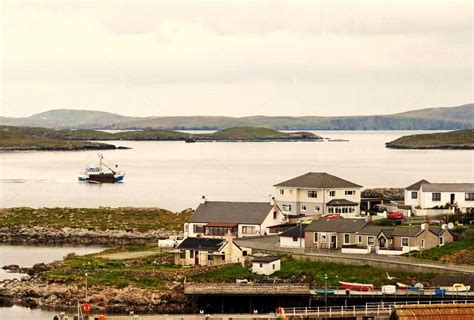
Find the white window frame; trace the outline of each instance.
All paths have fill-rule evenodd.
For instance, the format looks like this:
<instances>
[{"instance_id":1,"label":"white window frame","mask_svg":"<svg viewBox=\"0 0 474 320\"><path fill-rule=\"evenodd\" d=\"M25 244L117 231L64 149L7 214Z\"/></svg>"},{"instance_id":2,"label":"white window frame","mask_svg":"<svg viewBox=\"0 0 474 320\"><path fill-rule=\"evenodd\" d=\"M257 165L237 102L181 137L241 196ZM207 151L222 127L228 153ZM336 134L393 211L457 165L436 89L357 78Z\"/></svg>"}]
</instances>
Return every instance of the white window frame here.
<instances>
[{"instance_id":1,"label":"white window frame","mask_svg":"<svg viewBox=\"0 0 474 320\"><path fill-rule=\"evenodd\" d=\"M421 239L421 248L425 248L425 239Z\"/></svg>"},{"instance_id":2,"label":"white window frame","mask_svg":"<svg viewBox=\"0 0 474 320\"><path fill-rule=\"evenodd\" d=\"M350 233L344 233L343 236L343 244L345 245L349 245L350 243ZM346 234L348 237L348 242L346 242Z\"/></svg>"},{"instance_id":3,"label":"white window frame","mask_svg":"<svg viewBox=\"0 0 474 320\"><path fill-rule=\"evenodd\" d=\"M314 209L315 212L319 212L320 211L320 207L319 206L315 206Z\"/></svg>"},{"instance_id":4,"label":"white window frame","mask_svg":"<svg viewBox=\"0 0 474 320\"><path fill-rule=\"evenodd\" d=\"M329 196L331 197L335 197L336 195L336 191L335 190L331 190L330 192L329 190Z\"/></svg>"},{"instance_id":5,"label":"white window frame","mask_svg":"<svg viewBox=\"0 0 474 320\"><path fill-rule=\"evenodd\" d=\"M439 246L443 246L445 244L444 237L445 236L440 236L439 239Z\"/></svg>"},{"instance_id":6,"label":"white window frame","mask_svg":"<svg viewBox=\"0 0 474 320\"><path fill-rule=\"evenodd\" d=\"M302 205L301 207L301 211L306 211L307 209L306 205Z\"/></svg>"},{"instance_id":7,"label":"white window frame","mask_svg":"<svg viewBox=\"0 0 474 320\"><path fill-rule=\"evenodd\" d=\"M282 210L285 212L291 212L291 204L282 204Z\"/></svg>"},{"instance_id":8,"label":"white window frame","mask_svg":"<svg viewBox=\"0 0 474 320\"><path fill-rule=\"evenodd\" d=\"M409 237L401 237L401 247L409 247ZM407 240L407 244L405 245L403 244L405 239Z\"/></svg>"},{"instance_id":9,"label":"white window frame","mask_svg":"<svg viewBox=\"0 0 474 320\"><path fill-rule=\"evenodd\" d=\"M279 191L280 195L284 195L284 189L280 189Z\"/></svg>"},{"instance_id":10,"label":"white window frame","mask_svg":"<svg viewBox=\"0 0 474 320\"><path fill-rule=\"evenodd\" d=\"M314 232L313 237L313 243L318 243L318 232Z\"/></svg>"},{"instance_id":11,"label":"white window frame","mask_svg":"<svg viewBox=\"0 0 474 320\"><path fill-rule=\"evenodd\" d=\"M321 243L326 243L327 239L327 235L324 233L322 233L321 236Z\"/></svg>"},{"instance_id":12,"label":"white window frame","mask_svg":"<svg viewBox=\"0 0 474 320\"><path fill-rule=\"evenodd\" d=\"M356 191L355 193L355 190L346 190L345 193L346 196L348 196L351 195L349 196L355 195Z\"/></svg>"},{"instance_id":13,"label":"white window frame","mask_svg":"<svg viewBox=\"0 0 474 320\"><path fill-rule=\"evenodd\" d=\"M357 237L358 241L358 243L362 243L362 235L358 235Z\"/></svg>"},{"instance_id":14,"label":"white window frame","mask_svg":"<svg viewBox=\"0 0 474 320\"><path fill-rule=\"evenodd\" d=\"M375 245L375 236L367 236L367 245L370 246ZM370 240L371 238L373 243L371 245L370 241L371 242Z\"/></svg>"},{"instance_id":15,"label":"white window frame","mask_svg":"<svg viewBox=\"0 0 474 320\"><path fill-rule=\"evenodd\" d=\"M317 197L317 191L313 190L308 190L307 193L307 197L309 198L316 199ZM315 196L310 196L310 194L313 195Z\"/></svg>"},{"instance_id":16,"label":"white window frame","mask_svg":"<svg viewBox=\"0 0 474 320\"><path fill-rule=\"evenodd\" d=\"M411 199L418 199L418 192L416 191L412 191L411 194Z\"/></svg>"},{"instance_id":17,"label":"white window frame","mask_svg":"<svg viewBox=\"0 0 474 320\"><path fill-rule=\"evenodd\" d=\"M242 233L245 234L255 234L256 232L256 227L254 226L242 226ZM249 230L252 230L252 232L249 232Z\"/></svg>"}]
</instances>

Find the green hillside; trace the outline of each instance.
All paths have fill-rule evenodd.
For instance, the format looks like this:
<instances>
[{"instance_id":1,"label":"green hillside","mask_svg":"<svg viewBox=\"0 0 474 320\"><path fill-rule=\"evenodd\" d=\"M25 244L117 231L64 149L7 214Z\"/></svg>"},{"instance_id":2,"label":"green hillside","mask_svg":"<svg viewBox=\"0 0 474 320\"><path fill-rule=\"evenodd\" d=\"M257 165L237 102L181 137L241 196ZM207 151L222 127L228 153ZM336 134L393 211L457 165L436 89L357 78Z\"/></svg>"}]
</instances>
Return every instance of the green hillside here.
<instances>
[{"instance_id":1,"label":"green hillside","mask_svg":"<svg viewBox=\"0 0 474 320\"><path fill-rule=\"evenodd\" d=\"M386 147L398 149L474 149L474 130L460 130L448 132L427 134L421 134L404 136L393 141L386 143Z\"/></svg>"}]
</instances>

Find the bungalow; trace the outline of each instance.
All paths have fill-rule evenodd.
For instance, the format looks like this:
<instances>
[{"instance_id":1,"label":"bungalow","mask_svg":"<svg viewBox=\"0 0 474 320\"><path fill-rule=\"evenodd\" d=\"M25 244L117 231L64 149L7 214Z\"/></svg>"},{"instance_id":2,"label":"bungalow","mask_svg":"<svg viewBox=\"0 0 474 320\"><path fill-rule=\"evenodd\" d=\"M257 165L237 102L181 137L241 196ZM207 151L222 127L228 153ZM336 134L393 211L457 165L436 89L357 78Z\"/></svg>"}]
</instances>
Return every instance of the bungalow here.
<instances>
[{"instance_id":1,"label":"bungalow","mask_svg":"<svg viewBox=\"0 0 474 320\"><path fill-rule=\"evenodd\" d=\"M329 213L339 213L345 217L352 217L360 213L360 208L361 190L362 186L327 173L314 172L310 172L289 180L273 185L276 189L275 201L284 214L290 217L299 216L312 216Z\"/></svg>"},{"instance_id":2,"label":"bungalow","mask_svg":"<svg viewBox=\"0 0 474 320\"><path fill-rule=\"evenodd\" d=\"M357 244L356 234L360 230L368 223L363 219L331 219L321 218L312 221L305 229L305 248L326 249L339 249L345 246L353 246Z\"/></svg>"},{"instance_id":3,"label":"bungalow","mask_svg":"<svg viewBox=\"0 0 474 320\"><path fill-rule=\"evenodd\" d=\"M270 275L280 270L281 268L281 262L280 257L274 256L260 256L262 257L257 257L253 258L252 263L252 272L261 275Z\"/></svg>"},{"instance_id":4,"label":"bungalow","mask_svg":"<svg viewBox=\"0 0 474 320\"><path fill-rule=\"evenodd\" d=\"M465 213L470 212L474 209L474 183L431 183L426 180L421 180L405 188L405 204L414 207L412 208L429 209L445 207L446 205L454 207Z\"/></svg>"},{"instance_id":5,"label":"bungalow","mask_svg":"<svg viewBox=\"0 0 474 320\"><path fill-rule=\"evenodd\" d=\"M207 201L204 196L201 203L197 208L189 220L184 226L184 234L189 237L206 237L223 238L229 235L236 237L261 236L269 233L269 227L286 222L286 218L274 203L273 199L269 202L237 202Z\"/></svg>"},{"instance_id":6,"label":"bungalow","mask_svg":"<svg viewBox=\"0 0 474 320\"><path fill-rule=\"evenodd\" d=\"M305 248L305 231L308 225L309 224L301 223L279 234L280 247L285 248Z\"/></svg>"},{"instance_id":7,"label":"bungalow","mask_svg":"<svg viewBox=\"0 0 474 320\"><path fill-rule=\"evenodd\" d=\"M187 237L176 247L175 254L175 264L182 265L195 265L208 266L225 264L230 263L242 263L245 259L248 253L231 240L220 239L216 238L205 238Z\"/></svg>"}]
</instances>

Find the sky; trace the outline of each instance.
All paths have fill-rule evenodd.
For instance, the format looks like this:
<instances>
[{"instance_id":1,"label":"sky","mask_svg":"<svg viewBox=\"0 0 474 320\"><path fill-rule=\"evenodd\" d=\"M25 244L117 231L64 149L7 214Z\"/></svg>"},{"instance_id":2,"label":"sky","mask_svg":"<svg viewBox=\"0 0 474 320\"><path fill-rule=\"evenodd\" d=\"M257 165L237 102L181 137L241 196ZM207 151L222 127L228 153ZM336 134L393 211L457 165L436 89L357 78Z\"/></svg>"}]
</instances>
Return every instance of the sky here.
<instances>
[{"instance_id":1,"label":"sky","mask_svg":"<svg viewBox=\"0 0 474 320\"><path fill-rule=\"evenodd\" d=\"M472 1L402 1L223 1L41 1L1 0L0 115L19 117L58 108L100 110L132 116L215 115L239 116L260 115L316 115L323 116L342 115L387 114L428 107L454 106L473 102L473 20Z\"/></svg>"}]
</instances>

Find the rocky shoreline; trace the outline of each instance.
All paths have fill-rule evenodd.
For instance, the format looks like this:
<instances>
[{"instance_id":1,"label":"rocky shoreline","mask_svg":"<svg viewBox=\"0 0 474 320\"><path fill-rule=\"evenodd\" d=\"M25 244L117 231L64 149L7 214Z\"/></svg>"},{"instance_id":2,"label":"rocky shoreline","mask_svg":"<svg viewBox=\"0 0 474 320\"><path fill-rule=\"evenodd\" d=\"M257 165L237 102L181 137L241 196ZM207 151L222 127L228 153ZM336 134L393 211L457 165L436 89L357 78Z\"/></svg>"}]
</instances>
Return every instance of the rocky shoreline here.
<instances>
[{"instance_id":1,"label":"rocky shoreline","mask_svg":"<svg viewBox=\"0 0 474 320\"><path fill-rule=\"evenodd\" d=\"M100 245L104 246L123 245L135 245L156 243L158 239L167 237L178 234L179 232L163 230L155 230L147 232L141 232L130 230L103 230L95 229L73 228L67 227L59 229L51 227L41 227L37 226L31 227L23 227L10 226L6 227L0 227L0 242L12 244L61 244L88 245Z\"/></svg>"},{"instance_id":2,"label":"rocky shoreline","mask_svg":"<svg viewBox=\"0 0 474 320\"><path fill-rule=\"evenodd\" d=\"M474 146L470 145L450 145L428 146L430 145L424 146L414 146L398 144L388 143L386 145L387 148L394 149L406 150L410 149L415 150L474 150Z\"/></svg>"}]
</instances>

